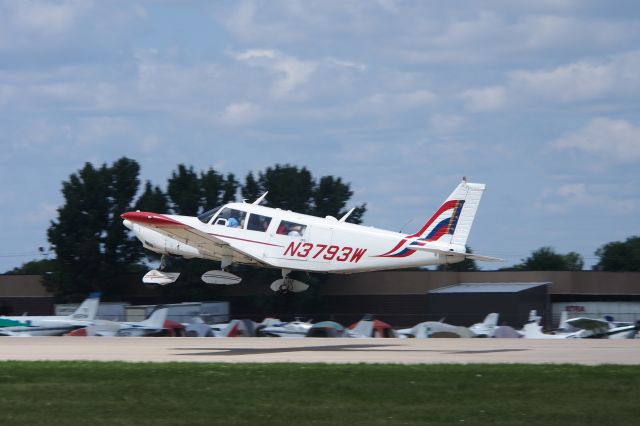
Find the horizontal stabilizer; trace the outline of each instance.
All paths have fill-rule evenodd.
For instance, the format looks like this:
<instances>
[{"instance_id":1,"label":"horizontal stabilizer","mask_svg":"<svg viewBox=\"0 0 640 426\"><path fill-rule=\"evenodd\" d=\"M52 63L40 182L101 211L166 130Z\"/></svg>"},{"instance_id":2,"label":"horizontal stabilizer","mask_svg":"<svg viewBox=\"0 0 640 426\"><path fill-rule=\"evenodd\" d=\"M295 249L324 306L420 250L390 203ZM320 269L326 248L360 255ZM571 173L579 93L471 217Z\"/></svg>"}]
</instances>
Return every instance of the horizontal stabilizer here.
<instances>
[{"instance_id":1,"label":"horizontal stabilizer","mask_svg":"<svg viewBox=\"0 0 640 426\"><path fill-rule=\"evenodd\" d=\"M447 250L443 248L439 247L426 246L416 246L412 245L410 249L421 251L425 251L434 253L443 256L448 256L455 257L460 256L465 258L479 261L496 262L503 262L504 259L494 257L478 255L470 253L456 251L454 250Z\"/></svg>"}]
</instances>

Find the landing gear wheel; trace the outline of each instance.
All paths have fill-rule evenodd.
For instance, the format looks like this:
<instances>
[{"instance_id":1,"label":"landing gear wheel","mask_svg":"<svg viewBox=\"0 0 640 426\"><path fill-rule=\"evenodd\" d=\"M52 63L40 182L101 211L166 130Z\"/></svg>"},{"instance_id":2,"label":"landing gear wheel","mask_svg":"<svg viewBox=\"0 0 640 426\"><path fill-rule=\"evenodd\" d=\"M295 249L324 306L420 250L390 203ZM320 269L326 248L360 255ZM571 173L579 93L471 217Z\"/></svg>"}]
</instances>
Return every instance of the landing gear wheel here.
<instances>
[{"instance_id":1,"label":"landing gear wheel","mask_svg":"<svg viewBox=\"0 0 640 426\"><path fill-rule=\"evenodd\" d=\"M282 279L282 283L280 285L278 289L278 293L283 294L287 294L293 291L293 280L290 278L286 277Z\"/></svg>"}]
</instances>

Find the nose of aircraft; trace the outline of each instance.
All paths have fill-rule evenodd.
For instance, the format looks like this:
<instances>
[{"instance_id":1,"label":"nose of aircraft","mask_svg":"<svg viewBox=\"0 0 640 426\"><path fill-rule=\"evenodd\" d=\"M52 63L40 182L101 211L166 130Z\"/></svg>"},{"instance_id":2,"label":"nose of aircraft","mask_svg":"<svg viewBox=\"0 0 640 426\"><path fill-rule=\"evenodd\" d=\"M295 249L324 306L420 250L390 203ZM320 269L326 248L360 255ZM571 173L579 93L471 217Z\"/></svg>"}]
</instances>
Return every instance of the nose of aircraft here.
<instances>
[{"instance_id":1,"label":"nose of aircraft","mask_svg":"<svg viewBox=\"0 0 640 426\"><path fill-rule=\"evenodd\" d=\"M123 221L123 225L128 228L128 229L133 230L133 223L127 219L124 219Z\"/></svg>"}]
</instances>

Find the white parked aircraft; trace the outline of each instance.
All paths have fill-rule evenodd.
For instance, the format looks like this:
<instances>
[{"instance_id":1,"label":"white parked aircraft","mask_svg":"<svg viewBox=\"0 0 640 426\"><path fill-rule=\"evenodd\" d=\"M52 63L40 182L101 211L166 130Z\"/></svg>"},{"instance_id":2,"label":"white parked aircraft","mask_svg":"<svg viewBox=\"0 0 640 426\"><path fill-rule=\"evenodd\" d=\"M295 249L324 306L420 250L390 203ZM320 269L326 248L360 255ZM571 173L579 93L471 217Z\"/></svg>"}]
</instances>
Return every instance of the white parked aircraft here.
<instances>
[{"instance_id":1,"label":"white parked aircraft","mask_svg":"<svg viewBox=\"0 0 640 426\"><path fill-rule=\"evenodd\" d=\"M477 183L468 183L464 178L442 205L414 234L404 234L345 222L352 210L339 219L329 216L321 218L259 205L266 193L253 203L230 203L206 212L197 217L171 215L137 211L122 214L125 226L133 231L146 248L163 256L159 270L152 270L143 277L143 282L163 285L177 281L179 273L164 272L164 256L169 255L208 259L221 262L221 269L203 273L202 280L210 284L237 284L241 278L226 271L227 267L234 263L282 269L282 278L272 283L271 288L275 291L305 291L309 285L287 277L291 271L345 273L417 267L459 262L467 258L483 261L500 261L501 259L467 253L465 246L485 185Z\"/></svg>"},{"instance_id":2,"label":"white parked aircraft","mask_svg":"<svg viewBox=\"0 0 640 426\"><path fill-rule=\"evenodd\" d=\"M99 301L99 293L89 295L73 314L66 316L0 316L0 319L12 321L18 323L8 327L0 327L0 336L50 336L61 335L75 329L85 327L91 324L95 317L98 309Z\"/></svg>"},{"instance_id":3,"label":"white parked aircraft","mask_svg":"<svg viewBox=\"0 0 640 426\"><path fill-rule=\"evenodd\" d=\"M469 330L477 337L494 337L495 331L498 326L499 314L497 313L489 313L481 323L476 323L469 327Z\"/></svg>"},{"instance_id":4,"label":"white parked aircraft","mask_svg":"<svg viewBox=\"0 0 640 426\"><path fill-rule=\"evenodd\" d=\"M607 319L600 319L580 317L566 320L566 323L571 326L585 331L583 337L588 338L630 339L634 338L640 328L640 321L635 324L629 323L623 323L611 321Z\"/></svg>"},{"instance_id":5,"label":"white parked aircraft","mask_svg":"<svg viewBox=\"0 0 640 426\"><path fill-rule=\"evenodd\" d=\"M163 330L165 321L168 313L168 308L160 304L145 320L137 322L123 322L103 320L94 320L89 326L76 330L68 334L71 336L100 336L143 337L159 333Z\"/></svg>"},{"instance_id":6,"label":"white parked aircraft","mask_svg":"<svg viewBox=\"0 0 640 426\"><path fill-rule=\"evenodd\" d=\"M282 322L278 320L268 321L267 322L265 327L260 328L260 335L270 337L300 338L306 337L307 334L312 325L311 321L303 321L297 318L291 322Z\"/></svg>"}]
</instances>

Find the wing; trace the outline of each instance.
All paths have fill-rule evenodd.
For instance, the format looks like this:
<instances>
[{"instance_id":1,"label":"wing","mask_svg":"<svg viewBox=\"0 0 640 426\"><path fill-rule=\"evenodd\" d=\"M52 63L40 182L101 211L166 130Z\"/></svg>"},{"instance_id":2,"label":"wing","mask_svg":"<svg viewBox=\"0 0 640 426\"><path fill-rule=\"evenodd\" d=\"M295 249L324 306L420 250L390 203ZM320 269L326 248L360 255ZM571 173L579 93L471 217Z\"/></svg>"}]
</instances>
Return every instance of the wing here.
<instances>
[{"instance_id":1,"label":"wing","mask_svg":"<svg viewBox=\"0 0 640 426\"><path fill-rule=\"evenodd\" d=\"M605 320L590 318L580 317L578 318L567 319L566 323L574 327L578 328L592 331L601 330L609 330L609 323Z\"/></svg>"},{"instance_id":2,"label":"wing","mask_svg":"<svg viewBox=\"0 0 640 426\"><path fill-rule=\"evenodd\" d=\"M165 236L195 248L206 257L218 259L222 256L234 256L235 260L240 260L246 263L258 263L265 264L262 260L257 259L248 253L238 249L222 239L207 233L193 226L189 222L198 220L197 218L186 216L172 216L146 212L129 212L121 215L122 218L146 228L157 232Z\"/></svg>"}]
</instances>

